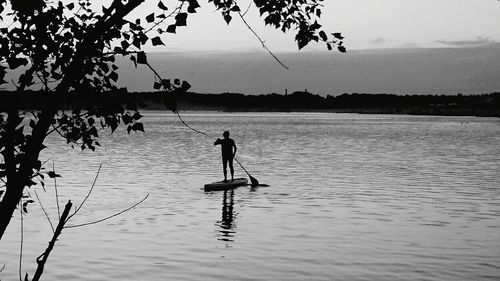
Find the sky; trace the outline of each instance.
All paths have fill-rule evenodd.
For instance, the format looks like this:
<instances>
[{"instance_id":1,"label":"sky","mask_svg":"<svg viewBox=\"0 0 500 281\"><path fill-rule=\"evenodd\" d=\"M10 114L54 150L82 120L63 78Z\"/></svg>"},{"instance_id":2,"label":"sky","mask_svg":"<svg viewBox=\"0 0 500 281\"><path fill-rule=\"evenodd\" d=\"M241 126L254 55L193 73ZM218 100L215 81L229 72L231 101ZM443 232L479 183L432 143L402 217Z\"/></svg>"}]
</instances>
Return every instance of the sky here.
<instances>
[{"instance_id":1,"label":"sky","mask_svg":"<svg viewBox=\"0 0 500 281\"><path fill-rule=\"evenodd\" d=\"M325 0L321 22L327 31L342 32L346 38L345 43L349 50L380 48L437 47L470 45L491 42L500 42L500 2L496 0ZM197 13L188 18L188 27L178 29L176 36L169 36L165 47L155 49L155 51L178 50L192 50L207 51L260 49L260 44L238 18L234 18L232 23L228 26L217 11L205 0L198 0L202 6ZM297 51L292 34L286 35L269 27L264 26L256 8L251 5L246 18L273 51ZM133 16L143 16L156 9L157 0L147 0ZM237 1L244 10L250 4L249 0ZM311 46L307 49L324 49L320 46Z\"/></svg>"},{"instance_id":2,"label":"sky","mask_svg":"<svg viewBox=\"0 0 500 281\"><path fill-rule=\"evenodd\" d=\"M149 53L149 63L165 78L178 78L190 82L193 91L204 93L236 92L248 94L280 93L306 90L322 95L349 93L439 94L479 94L500 91L500 1L496 0L325 0L321 22L325 30L343 33L347 53L328 52L323 44L311 44L299 52L292 33L286 34L265 26L251 0L238 0L239 5L244 10L250 6L245 18L273 53L291 69L285 70L265 51L250 30L235 16L229 26L208 0L198 0L202 7L188 17L187 26L178 28L176 34L162 34L165 46L143 48ZM154 79L150 71L140 66L136 69L128 59L122 59L121 64L119 86L126 87L131 91L152 91ZM152 12L159 13L158 0L146 0L143 4L129 16L130 20L143 19ZM101 5L108 6L111 0L91 1L99 11ZM160 0L168 6L176 4L178 0Z\"/></svg>"},{"instance_id":3,"label":"sky","mask_svg":"<svg viewBox=\"0 0 500 281\"><path fill-rule=\"evenodd\" d=\"M324 45L312 44L299 52L295 43L293 34L286 34L264 26L255 8L250 8L246 16L249 23L270 48L291 70L285 70L263 49L258 41L237 17L228 26L218 12L205 0L198 0L202 6L198 12L188 18L188 27L177 29L177 34L164 37L166 46L145 48L150 52L150 63L166 78L179 78L187 81L193 86L192 91L209 93L234 92L249 94L281 93L305 90L322 95L350 93L439 94L479 94L500 91L500 1L493 0L326 0L321 23L327 31L340 32L347 38L343 41L348 50L346 54L326 51ZM145 69L129 67L123 67L121 73L120 83L131 91L152 91L153 75ZM143 17L156 7L157 1L146 0L133 17ZM247 7L250 1L239 1L240 7Z\"/></svg>"}]
</instances>

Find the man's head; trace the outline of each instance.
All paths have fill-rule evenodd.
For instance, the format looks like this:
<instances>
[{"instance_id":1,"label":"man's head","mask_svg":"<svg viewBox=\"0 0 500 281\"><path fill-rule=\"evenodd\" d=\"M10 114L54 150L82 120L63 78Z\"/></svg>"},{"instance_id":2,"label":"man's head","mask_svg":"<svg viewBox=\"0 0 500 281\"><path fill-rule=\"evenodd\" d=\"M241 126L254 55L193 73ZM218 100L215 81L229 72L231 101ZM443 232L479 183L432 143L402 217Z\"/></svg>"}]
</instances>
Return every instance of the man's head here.
<instances>
[{"instance_id":1,"label":"man's head","mask_svg":"<svg viewBox=\"0 0 500 281\"><path fill-rule=\"evenodd\" d=\"M224 131L223 135L225 139L226 138L229 138L230 133L228 132L230 131Z\"/></svg>"}]
</instances>

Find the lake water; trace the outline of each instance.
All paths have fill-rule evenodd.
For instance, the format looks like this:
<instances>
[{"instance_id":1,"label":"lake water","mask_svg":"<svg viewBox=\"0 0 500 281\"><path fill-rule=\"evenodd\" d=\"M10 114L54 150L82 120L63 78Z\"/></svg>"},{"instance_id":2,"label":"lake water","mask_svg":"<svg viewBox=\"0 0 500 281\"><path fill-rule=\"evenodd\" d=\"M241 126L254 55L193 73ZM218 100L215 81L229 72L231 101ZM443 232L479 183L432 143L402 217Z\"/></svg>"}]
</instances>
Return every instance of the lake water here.
<instances>
[{"instance_id":1,"label":"lake water","mask_svg":"<svg viewBox=\"0 0 500 281\"><path fill-rule=\"evenodd\" d=\"M143 112L146 132L128 135L122 127L114 135L102 134L101 147L95 153L70 149L58 136L51 137L43 157L63 176L56 181L62 206L70 198L76 203L81 202L91 185L99 165L103 165L93 193L80 213L69 224L79 224L100 219L129 207L149 193L147 200L127 213L98 224L64 230L46 266L43 280L500 280L500 119L495 118L293 113L183 113L183 118L192 126L210 134L207 138L184 127L171 113ZM238 146L237 157L251 175L269 187L241 187L231 192L203 192L203 184L222 179L220 149L212 143L227 129ZM36 257L42 253L51 237L51 230L38 204L30 204L24 223L23 272L34 273ZM5 262L5 268L0 274L0 280L15 280L18 275L20 215L16 213L5 237L0 243L0 267ZM52 219L57 218L54 185L48 181L46 193L38 188L38 194ZM243 170L236 166L236 177L245 177Z\"/></svg>"}]
</instances>

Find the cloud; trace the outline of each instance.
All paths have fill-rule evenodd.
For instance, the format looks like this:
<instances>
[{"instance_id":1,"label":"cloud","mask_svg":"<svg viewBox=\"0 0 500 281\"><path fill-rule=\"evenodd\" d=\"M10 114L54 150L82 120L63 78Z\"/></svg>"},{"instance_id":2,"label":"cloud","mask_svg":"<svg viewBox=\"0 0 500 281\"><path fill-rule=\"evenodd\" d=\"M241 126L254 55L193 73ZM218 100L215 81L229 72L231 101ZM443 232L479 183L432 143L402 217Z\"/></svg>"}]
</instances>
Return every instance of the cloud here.
<instances>
[{"instance_id":1,"label":"cloud","mask_svg":"<svg viewBox=\"0 0 500 281\"><path fill-rule=\"evenodd\" d=\"M452 47L472 47L488 45L496 43L495 41L488 37L482 37L480 36L476 38L478 39L472 40L462 40L454 41L444 40L440 40L436 41L437 43Z\"/></svg>"},{"instance_id":2,"label":"cloud","mask_svg":"<svg viewBox=\"0 0 500 281\"><path fill-rule=\"evenodd\" d=\"M493 43L486 46L479 46L456 48L391 48L351 51L346 54L334 54L324 51L295 52L275 54L291 69L286 71L264 51L252 52L235 52L155 53L148 56L149 63L165 78L180 78L189 82L194 92L207 93L237 92L251 94L283 93L287 88L289 92L306 89L310 92L320 95L361 92L373 93L430 94L454 94L458 93L471 94L494 92L500 90L500 81L497 76L500 71L500 43ZM128 59L116 60L121 67L119 73L120 77L119 84L126 87L131 91L153 91L154 78L149 72L141 68L135 69Z\"/></svg>"},{"instance_id":3,"label":"cloud","mask_svg":"<svg viewBox=\"0 0 500 281\"><path fill-rule=\"evenodd\" d=\"M380 38L376 38L370 41L370 43L374 44L375 45L381 45L386 43L388 41L384 38L378 37Z\"/></svg>"}]
</instances>

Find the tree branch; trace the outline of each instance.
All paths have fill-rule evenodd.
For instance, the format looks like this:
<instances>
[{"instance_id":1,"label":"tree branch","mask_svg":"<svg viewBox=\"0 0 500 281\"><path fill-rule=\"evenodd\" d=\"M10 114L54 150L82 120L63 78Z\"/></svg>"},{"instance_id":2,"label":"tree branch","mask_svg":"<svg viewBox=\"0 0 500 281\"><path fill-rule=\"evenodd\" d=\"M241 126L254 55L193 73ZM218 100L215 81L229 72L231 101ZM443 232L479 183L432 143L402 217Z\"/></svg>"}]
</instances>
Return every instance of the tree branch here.
<instances>
[{"instance_id":1,"label":"tree branch","mask_svg":"<svg viewBox=\"0 0 500 281\"><path fill-rule=\"evenodd\" d=\"M117 216L126 212L134 208L140 204L148 198L149 194L147 194L144 198L135 204L128 208L119 212L104 218L94 221L81 224L75 225L66 226L65 228L73 228L90 225L102 222Z\"/></svg>"},{"instance_id":2,"label":"tree branch","mask_svg":"<svg viewBox=\"0 0 500 281\"><path fill-rule=\"evenodd\" d=\"M46 263L49 256L55 244L63 229L66 222L67 222L67 218L69 214L69 212L72 206L72 202L69 200L65 207L55 231L51 240L48 247L47 248L44 253L37 258L37 263L38 265L34 276L32 280L33 281L37 281L41 278L40 277L43 272L45 263Z\"/></svg>"},{"instance_id":3,"label":"tree branch","mask_svg":"<svg viewBox=\"0 0 500 281\"><path fill-rule=\"evenodd\" d=\"M156 23L150 28L146 31L145 30L145 34L149 33L152 30L157 26L164 22L167 19L171 17L176 13L179 13L181 10L185 2L186 1L179 1L181 2L172 12Z\"/></svg>"}]
</instances>

